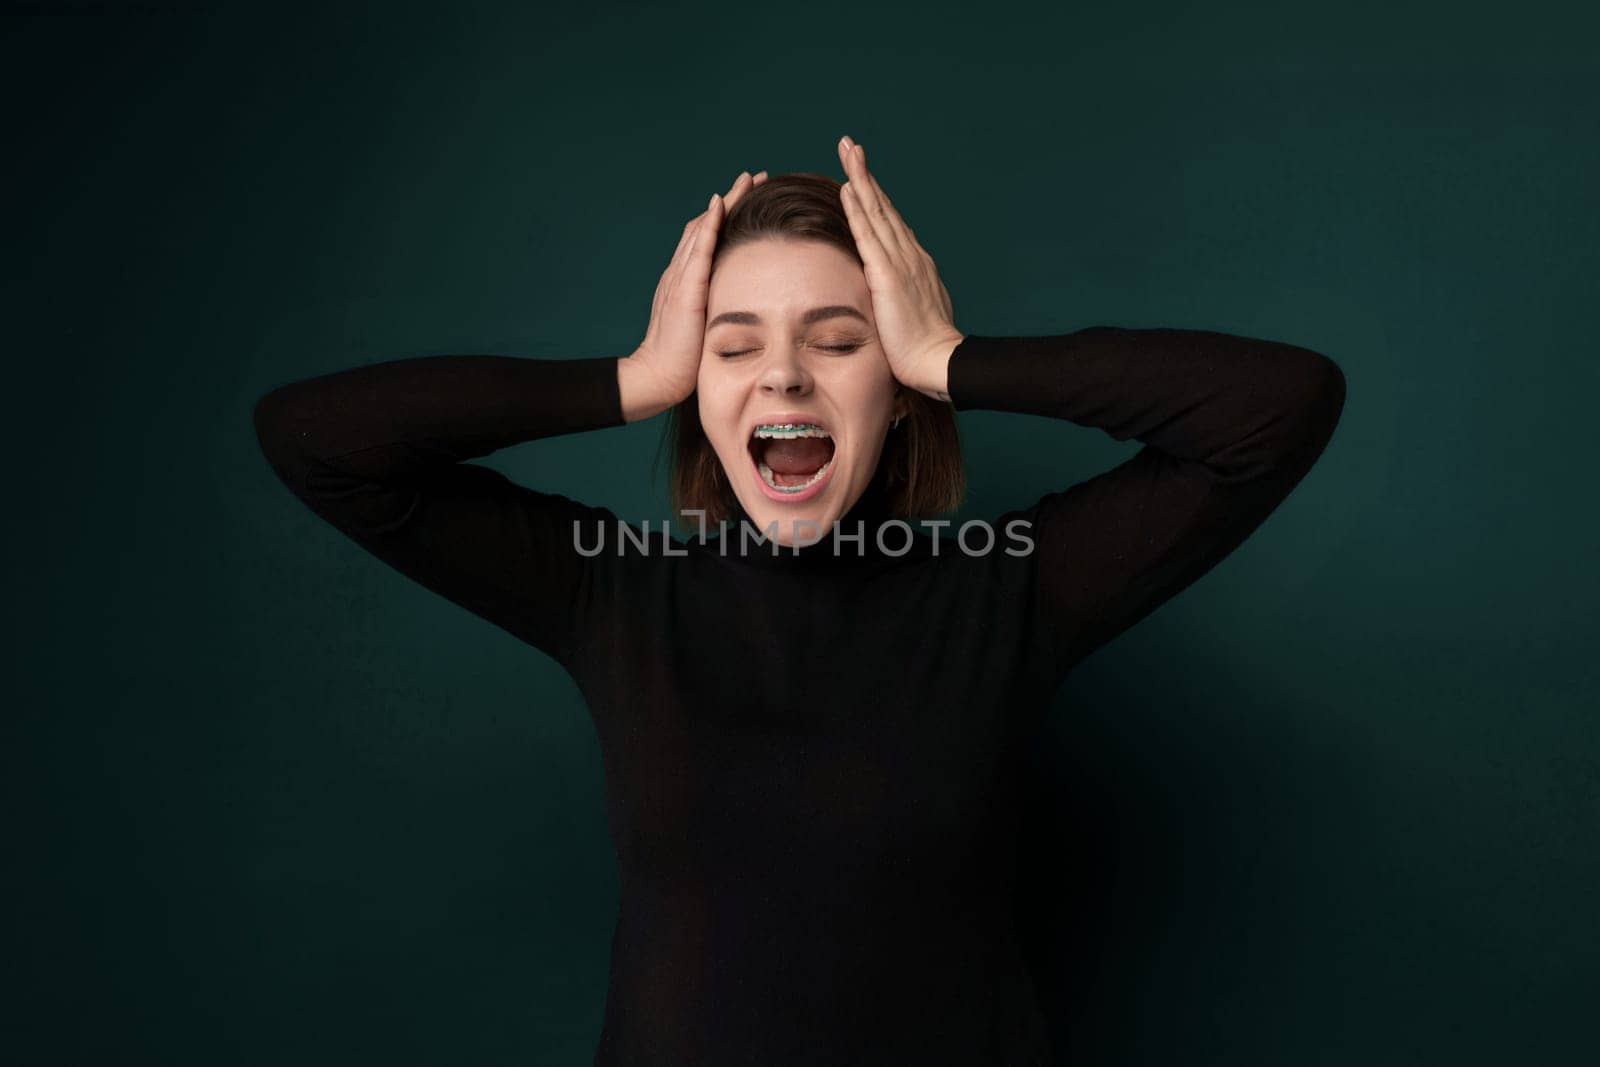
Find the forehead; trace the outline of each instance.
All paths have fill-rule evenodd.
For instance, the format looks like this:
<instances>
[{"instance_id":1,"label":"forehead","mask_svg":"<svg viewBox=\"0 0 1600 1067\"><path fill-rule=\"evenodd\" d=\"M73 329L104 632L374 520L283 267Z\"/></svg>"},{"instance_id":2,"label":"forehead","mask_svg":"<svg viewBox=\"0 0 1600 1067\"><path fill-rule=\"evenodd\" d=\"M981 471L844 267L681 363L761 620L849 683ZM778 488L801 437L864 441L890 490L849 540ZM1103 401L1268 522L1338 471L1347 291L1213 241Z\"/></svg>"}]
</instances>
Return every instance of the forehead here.
<instances>
[{"instance_id":1,"label":"forehead","mask_svg":"<svg viewBox=\"0 0 1600 1067\"><path fill-rule=\"evenodd\" d=\"M770 238L743 244L727 252L718 263L710 283L708 313L745 310L760 314L789 315L823 304L852 304L866 312L868 291L862 266L841 250L825 242Z\"/></svg>"}]
</instances>

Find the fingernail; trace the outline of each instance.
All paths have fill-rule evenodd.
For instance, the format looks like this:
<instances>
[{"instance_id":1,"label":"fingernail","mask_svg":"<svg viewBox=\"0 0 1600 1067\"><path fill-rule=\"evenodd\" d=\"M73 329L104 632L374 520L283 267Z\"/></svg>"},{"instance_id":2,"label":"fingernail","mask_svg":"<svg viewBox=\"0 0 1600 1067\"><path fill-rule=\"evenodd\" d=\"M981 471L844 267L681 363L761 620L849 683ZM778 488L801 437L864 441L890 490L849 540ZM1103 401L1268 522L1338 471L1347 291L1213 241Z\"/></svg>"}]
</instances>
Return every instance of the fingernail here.
<instances>
[{"instance_id":1,"label":"fingernail","mask_svg":"<svg viewBox=\"0 0 1600 1067\"><path fill-rule=\"evenodd\" d=\"M712 194L706 210L709 212L715 206L717 198L717 194Z\"/></svg>"}]
</instances>

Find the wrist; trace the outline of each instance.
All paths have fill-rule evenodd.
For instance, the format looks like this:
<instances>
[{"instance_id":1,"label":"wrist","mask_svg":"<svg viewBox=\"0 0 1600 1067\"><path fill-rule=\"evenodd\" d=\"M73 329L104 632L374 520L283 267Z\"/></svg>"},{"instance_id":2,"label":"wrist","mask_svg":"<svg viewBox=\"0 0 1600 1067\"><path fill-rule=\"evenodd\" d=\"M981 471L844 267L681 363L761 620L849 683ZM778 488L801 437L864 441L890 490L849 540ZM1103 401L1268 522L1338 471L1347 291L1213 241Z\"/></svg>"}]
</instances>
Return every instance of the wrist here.
<instances>
[{"instance_id":1,"label":"wrist","mask_svg":"<svg viewBox=\"0 0 1600 1067\"><path fill-rule=\"evenodd\" d=\"M617 375L624 421L630 423L647 419L676 405L692 393L676 389L664 381L647 362L634 353L617 359Z\"/></svg>"},{"instance_id":2,"label":"wrist","mask_svg":"<svg viewBox=\"0 0 1600 1067\"><path fill-rule=\"evenodd\" d=\"M965 335L954 330L925 349L925 354L915 362L913 369L904 384L937 400L946 401L950 400L948 388L948 365L955 350L965 339Z\"/></svg>"}]
</instances>

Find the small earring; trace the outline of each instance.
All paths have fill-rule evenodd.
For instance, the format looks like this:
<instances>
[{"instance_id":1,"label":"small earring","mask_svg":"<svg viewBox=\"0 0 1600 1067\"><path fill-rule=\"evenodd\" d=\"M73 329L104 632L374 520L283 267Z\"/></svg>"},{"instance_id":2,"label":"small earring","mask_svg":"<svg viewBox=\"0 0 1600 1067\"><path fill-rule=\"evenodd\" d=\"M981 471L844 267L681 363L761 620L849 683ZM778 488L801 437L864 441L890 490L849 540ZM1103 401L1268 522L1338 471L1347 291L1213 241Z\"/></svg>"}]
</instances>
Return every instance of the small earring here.
<instances>
[{"instance_id":1,"label":"small earring","mask_svg":"<svg viewBox=\"0 0 1600 1067\"><path fill-rule=\"evenodd\" d=\"M891 429L897 429L903 416L897 415L893 420L891 424Z\"/></svg>"}]
</instances>

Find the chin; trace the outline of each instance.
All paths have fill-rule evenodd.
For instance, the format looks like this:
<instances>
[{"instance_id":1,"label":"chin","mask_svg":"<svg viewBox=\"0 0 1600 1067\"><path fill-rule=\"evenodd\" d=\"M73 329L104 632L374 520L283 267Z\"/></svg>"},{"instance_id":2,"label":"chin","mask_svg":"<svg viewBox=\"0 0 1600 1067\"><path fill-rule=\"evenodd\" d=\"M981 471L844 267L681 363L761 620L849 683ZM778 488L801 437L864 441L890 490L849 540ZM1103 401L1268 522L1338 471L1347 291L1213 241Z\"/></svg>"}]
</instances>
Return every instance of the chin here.
<instances>
[{"instance_id":1,"label":"chin","mask_svg":"<svg viewBox=\"0 0 1600 1067\"><path fill-rule=\"evenodd\" d=\"M764 534L766 529L775 522L777 526L777 541L786 548L799 540L810 542L827 538L831 534L832 526L844 513L845 509L839 503L844 484L842 480L838 485L824 486L822 492L799 503L770 500L764 497L757 500L740 500L752 525Z\"/></svg>"}]
</instances>

